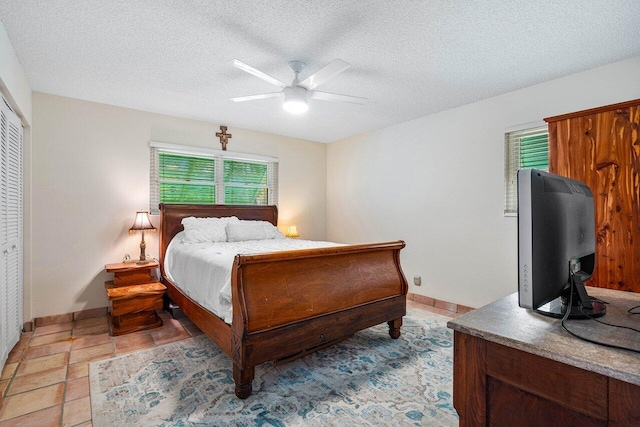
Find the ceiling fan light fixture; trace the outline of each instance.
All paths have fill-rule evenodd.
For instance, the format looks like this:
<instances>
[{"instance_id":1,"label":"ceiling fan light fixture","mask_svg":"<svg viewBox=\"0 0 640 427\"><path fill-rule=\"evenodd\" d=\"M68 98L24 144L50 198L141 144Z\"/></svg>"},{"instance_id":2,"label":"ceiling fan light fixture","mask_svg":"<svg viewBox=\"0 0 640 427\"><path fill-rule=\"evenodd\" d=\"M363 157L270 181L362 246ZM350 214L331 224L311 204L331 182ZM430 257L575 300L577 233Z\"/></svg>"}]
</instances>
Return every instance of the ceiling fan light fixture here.
<instances>
[{"instance_id":1,"label":"ceiling fan light fixture","mask_svg":"<svg viewBox=\"0 0 640 427\"><path fill-rule=\"evenodd\" d=\"M283 90L284 95L284 99L283 108L287 112L295 114L300 114L305 113L308 109L308 97L307 90L302 87L297 86L293 87L288 87Z\"/></svg>"},{"instance_id":2,"label":"ceiling fan light fixture","mask_svg":"<svg viewBox=\"0 0 640 427\"><path fill-rule=\"evenodd\" d=\"M334 60L302 81L299 80L299 75L306 65L300 61L290 61L289 65L295 76L292 82L288 85L273 77L241 61L234 59L234 66L267 82L280 88L280 92L267 93L231 98L234 102L248 101L283 96L283 110L293 114L303 114L309 110L308 100L313 99L323 101L334 101L358 104L366 104L367 98L318 91L315 88L349 68L349 64L339 59Z\"/></svg>"}]
</instances>

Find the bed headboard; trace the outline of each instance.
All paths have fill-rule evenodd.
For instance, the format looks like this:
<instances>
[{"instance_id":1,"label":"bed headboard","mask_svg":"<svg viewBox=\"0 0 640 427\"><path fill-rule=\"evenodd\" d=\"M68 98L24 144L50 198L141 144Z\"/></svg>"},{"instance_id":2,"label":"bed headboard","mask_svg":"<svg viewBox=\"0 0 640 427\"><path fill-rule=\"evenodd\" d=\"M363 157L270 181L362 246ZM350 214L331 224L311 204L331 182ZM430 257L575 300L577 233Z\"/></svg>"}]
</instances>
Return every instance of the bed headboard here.
<instances>
[{"instance_id":1,"label":"bed headboard","mask_svg":"<svg viewBox=\"0 0 640 427\"><path fill-rule=\"evenodd\" d=\"M183 204L160 204L160 237L159 241L160 247L160 263L161 269L163 272L164 258L167 247L174 236L183 229L181 222L183 218L192 216L197 217L221 217L234 216L244 220L262 220L277 225L277 216L278 218L277 206L273 205L205 205Z\"/></svg>"}]
</instances>

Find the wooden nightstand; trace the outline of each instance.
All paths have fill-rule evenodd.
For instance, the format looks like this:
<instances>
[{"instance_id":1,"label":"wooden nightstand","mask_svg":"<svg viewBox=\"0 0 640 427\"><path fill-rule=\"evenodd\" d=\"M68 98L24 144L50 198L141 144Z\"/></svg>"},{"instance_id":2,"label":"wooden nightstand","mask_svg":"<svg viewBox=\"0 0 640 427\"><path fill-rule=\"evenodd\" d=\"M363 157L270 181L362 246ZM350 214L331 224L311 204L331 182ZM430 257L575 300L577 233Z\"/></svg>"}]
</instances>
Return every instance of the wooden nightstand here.
<instances>
[{"instance_id":1,"label":"wooden nightstand","mask_svg":"<svg viewBox=\"0 0 640 427\"><path fill-rule=\"evenodd\" d=\"M134 262L106 264L104 270L114 274L114 280L105 282L105 286L109 300L109 321L111 333L114 336L162 326L163 322L155 311L163 308L163 296L167 288L151 275L151 270L158 267L158 263L154 261L146 264L138 264Z\"/></svg>"}]
</instances>

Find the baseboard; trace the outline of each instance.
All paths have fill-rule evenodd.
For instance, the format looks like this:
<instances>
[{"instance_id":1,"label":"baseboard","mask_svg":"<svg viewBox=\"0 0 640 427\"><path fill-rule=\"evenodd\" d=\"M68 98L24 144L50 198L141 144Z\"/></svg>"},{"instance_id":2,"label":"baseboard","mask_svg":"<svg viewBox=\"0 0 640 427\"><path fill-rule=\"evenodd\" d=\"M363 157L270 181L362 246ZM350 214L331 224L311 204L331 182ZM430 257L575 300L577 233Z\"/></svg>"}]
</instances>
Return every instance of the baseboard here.
<instances>
[{"instance_id":1,"label":"baseboard","mask_svg":"<svg viewBox=\"0 0 640 427\"><path fill-rule=\"evenodd\" d=\"M106 316L108 311L108 307L102 307L98 308L90 309L70 313L39 317L35 318L32 322L32 328L45 326L54 324L65 323L95 317Z\"/></svg>"},{"instance_id":2,"label":"baseboard","mask_svg":"<svg viewBox=\"0 0 640 427\"><path fill-rule=\"evenodd\" d=\"M35 330L35 321L24 322L22 332L31 332Z\"/></svg>"},{"instance_id":3,"label":"baseboard","mask_svg":"<svg viewBox=\"0 0 640 427\"><path fill-rule=\"evenodd\" d=\"M466 313L475 309L475 308L440 300L422 295L411 293L407 293L407 300L413 301L419 303L430 306L445 310L450 311L454 313Z\"/></svg>"}]
</instances>

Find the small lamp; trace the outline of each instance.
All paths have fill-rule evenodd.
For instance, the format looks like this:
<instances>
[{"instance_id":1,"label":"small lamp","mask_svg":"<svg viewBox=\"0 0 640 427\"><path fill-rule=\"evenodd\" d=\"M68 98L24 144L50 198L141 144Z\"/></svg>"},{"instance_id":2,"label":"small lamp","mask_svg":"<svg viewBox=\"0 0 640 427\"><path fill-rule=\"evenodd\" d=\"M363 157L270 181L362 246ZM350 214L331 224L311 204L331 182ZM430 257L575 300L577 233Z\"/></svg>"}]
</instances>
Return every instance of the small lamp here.
<instances>
[{"instance_id":1,"label":"small lamp","mask_svg":"<svg viewBox=\"0 0 640 427\"><path fill-rule=\"evenodd\" d=\"M290 227L289 225L286 235L286 237L293 238L295 238L299 237L299 233L298 233L296 225L291 225Z\"/></svg>"},{"instance_id":2,"label":"small lamp","mask_svg":"<svg viewBox=\"0 0 640 427\"><path fill-rule=\"evenodd\" d=\"M140 245L140 258L137 264L144 264L148 263L145 252L146 244L144 238L144 234L145 230L149 230L155 232L156 228L150 223L148 211L137 211L135 220L133 226L129 230L129 234L133 234L138 231L142 231L142 239Z\"/></svg>"}]
</instances>

